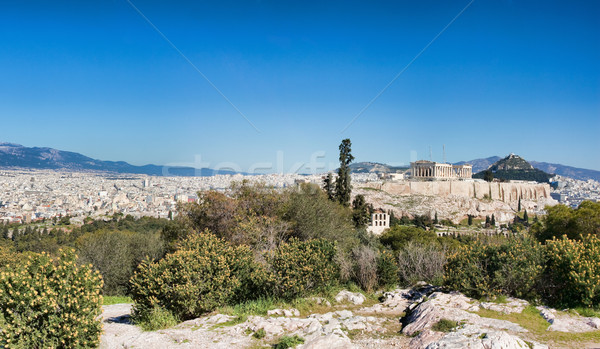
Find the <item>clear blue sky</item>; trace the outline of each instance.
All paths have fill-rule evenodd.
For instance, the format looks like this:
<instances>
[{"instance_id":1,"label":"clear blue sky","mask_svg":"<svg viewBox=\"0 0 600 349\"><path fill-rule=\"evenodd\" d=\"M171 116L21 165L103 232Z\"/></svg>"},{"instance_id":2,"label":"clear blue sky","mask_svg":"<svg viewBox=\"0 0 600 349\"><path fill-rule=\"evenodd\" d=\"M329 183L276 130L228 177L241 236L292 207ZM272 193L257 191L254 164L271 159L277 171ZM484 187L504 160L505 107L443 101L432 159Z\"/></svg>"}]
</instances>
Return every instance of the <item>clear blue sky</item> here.
<instances>
[{"instance_id":1,"label":"clear blue sky","mask_svg":"<svg viewBox=\"0 0 600 349\"><path fill-rule=\"evenodd\" d=\"M282 152L284 172L321 151L326 155L320 162L336 163L338 146L342 138L351 138L356 160L408 165L411 157L428 158L431 145L434 160L442 161L442 147L445 143L448 162L515 153L529 160L546 161L600 170L600 1L475 1L343 133L345 127L470 1L323 2L319 1L131 1L261 132L257 132L127 1L15 1L0 2L0 140L31 146L45 146L78 152L102 160L123 160L135 164L193 163L198 155L205 166L230 161L245 170L257 163L276 163L278 151Z\"/></svg>"}]
</instances>

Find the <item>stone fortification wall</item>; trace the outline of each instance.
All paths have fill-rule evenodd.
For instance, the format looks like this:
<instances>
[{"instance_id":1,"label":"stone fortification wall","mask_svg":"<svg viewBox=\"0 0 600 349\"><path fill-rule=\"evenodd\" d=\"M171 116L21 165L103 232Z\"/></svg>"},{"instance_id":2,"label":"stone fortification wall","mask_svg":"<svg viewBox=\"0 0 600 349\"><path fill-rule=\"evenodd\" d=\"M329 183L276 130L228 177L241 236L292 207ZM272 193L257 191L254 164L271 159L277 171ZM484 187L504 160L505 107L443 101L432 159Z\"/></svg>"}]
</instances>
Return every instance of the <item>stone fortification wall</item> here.
<instances>
[{"instance_id":1,"label":"stone fortification wall","mask_svg":"<svg viewBox=\"0 0 600 349\"><path fill-rule=\"evenodd\" d=\"M508 203L520 200L519 199L536 201L542 198L550 198L550 188L549 184L543 183L519 183L497 182L461 181L403 181L401 182L365 183L362 187L369 187L382 190L390 194L397 195L422 195L446 197L451 195L458 196L482 199L487 195L493 200L497 200Z\"/></svg>"}]
</instances>

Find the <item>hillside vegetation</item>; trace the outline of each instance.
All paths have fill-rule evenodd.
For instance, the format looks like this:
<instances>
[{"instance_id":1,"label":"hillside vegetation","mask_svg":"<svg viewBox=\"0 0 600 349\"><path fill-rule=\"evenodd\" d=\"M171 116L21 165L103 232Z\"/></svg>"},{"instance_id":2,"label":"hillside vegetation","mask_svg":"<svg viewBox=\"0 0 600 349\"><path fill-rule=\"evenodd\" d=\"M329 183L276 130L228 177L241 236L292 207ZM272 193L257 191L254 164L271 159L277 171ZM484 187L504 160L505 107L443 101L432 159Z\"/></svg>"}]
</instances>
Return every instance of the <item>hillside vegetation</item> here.
<instances>
[{"instance_id":1,"label":"hillside vegetation","mask_svg":"<svg viewBox=\"0 0 600 349\"><path fill-rule=\"evenodd\" d=\"M393 219L393 227L378 238L367 233L361 220L352 219L365 207L344 205L329 199L327 193L317 186L305 185L281 192L261 185L237 183L226 194L214 191L199 192L200 202L182 204L174 221L116 216L107 222L90 222L80 227L62 224L44 228L34 225L5 227L0 249L0 261L7 264L0 277L0 295L7 294L18 284L25 290L34 287L38 268L60 271L58 281L45 283L45 294L65 294L60 299L73 306L75 294L86 298L71 310L76 318L100 306L100 295L130 295L135 303L134 319L146 329L156 329L199 316L220 307L280 300L289 302L313 295L328 295L341 287L367 292L423 281L475 297L513 296L561 307L582 307L593 312L600 299L600 203L585 202L577 209L559 206L549 209L547 216L534 223L523 221L524 231L508 238L438 237L432 232L433 222L426 217ZM35 329L55 323L71 327L73 317L64 313L44 313L42 302L55 302L49 297L37 301L35 295L27 295L22 304L2 303L0 325L2 337L25 345L44 346L50 342ZM73 331L95 333L95 323L79 321L78 326L57 334L56 340L72 340ZM9 329L22 323L23 319L35 324L29 332L9 335ZM95 335L83 341L83 336L77 346L94 346ZM72 247L78 256L61 254L58 249ZM23 269L14 270L14 265L24 265ZM22 264L31 257L34 263ZM94 279L93 271L99 272L98 279ZM28 316L14 317L15 312Z\"/></svg>"}]
</instances>

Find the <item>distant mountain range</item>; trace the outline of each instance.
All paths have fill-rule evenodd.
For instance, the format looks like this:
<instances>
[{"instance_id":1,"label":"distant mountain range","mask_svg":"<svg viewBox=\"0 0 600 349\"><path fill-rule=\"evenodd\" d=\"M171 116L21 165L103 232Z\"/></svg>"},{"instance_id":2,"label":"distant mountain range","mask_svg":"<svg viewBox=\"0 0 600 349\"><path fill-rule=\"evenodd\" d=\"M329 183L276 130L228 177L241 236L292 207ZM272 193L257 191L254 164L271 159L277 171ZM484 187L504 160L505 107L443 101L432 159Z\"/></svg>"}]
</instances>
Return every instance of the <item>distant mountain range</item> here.
<instances>
[{"instance_id":1,"label":"distant mountain range","mask_svg":"<svg viewBox=\"0 0 600 349\"><path fill-rule=\"evenodd\" d=\"M352 173L387 173L406 170L410 167L395 167L385 164L374 162L359 162L357 163L351 163L349 166Z\"/></svg>"},{"instance_id":2,"label":"distant mountain range","mask_svg":"<svg viewBox=\"0 0 600 349\"><path fill-rule=\"evenodd\" d=\"M191 167L168 167L152 164L141 166L137 166L121 161L105 161L94 159L78 153L43 147L27 147L17 144L0 142L0 168L54 169L53 170L63 169L77 171L93 171L140 174L159 176L211 176L217 174L235 174L236 172L224 170L217 171L209 168L196 169ZM546 172L581 180L592 179L600 182L600 171L543 162L529 161L533 167ZM358 162L350 165L351 170L355 173L386 173L406 170L409 167L395 167L380 163L372 162ZM458 162L454 164L463 164L468 163L473 165L473 174L485 170L503 158L497 156Z\"/></svg>"},{"instance_id":3,"label":"distant mountain range","mask_svg":"<svg viewBox=\"0 0 600 349\"><path fill-rule=\"evenodd\" d=\"M211 176L217 174L236 174L232 171L217 171L207 168L196 169L191 167L168 167L150 164L142 166L137 166L121 161L105 161L93 159L78 153L53 149L45 147L25 147L19 144L7 143L0 143L0 168L18 168L41 169L50 169L54 170L63 169L77 171L92 171L151 175L156 176Z\"/></svg>"}]
</instances>

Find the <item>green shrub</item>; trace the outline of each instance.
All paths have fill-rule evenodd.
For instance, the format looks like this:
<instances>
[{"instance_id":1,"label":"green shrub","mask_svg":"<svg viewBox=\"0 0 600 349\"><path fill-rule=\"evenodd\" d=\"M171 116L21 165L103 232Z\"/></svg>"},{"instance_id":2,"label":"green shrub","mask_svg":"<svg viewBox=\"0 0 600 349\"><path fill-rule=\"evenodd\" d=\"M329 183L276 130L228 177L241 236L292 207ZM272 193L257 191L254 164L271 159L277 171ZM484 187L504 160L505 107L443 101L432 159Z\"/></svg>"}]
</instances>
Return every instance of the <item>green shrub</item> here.
<instances>
[{"instance_id":1,"label":"green shrub","mask_svg":"<svg viewBox=\"0 0 600 349\"><path fill-rule=\"evenodd\" d=\"M125 231L115 231L101 230L84 234L77 239L78 254L82 263L90 263L102 274L104 282L103 295L123 295L127 293L128 282L138 265L147 257L154 260L163 256L164 248L159 233L141 233Z\"/></svg>"},{"instance_id":2,"label":"green shrub","mask_svg":"<svg viewBox=\"0 0 600 349\"><path fill-rule=\"evenodd\" d=\"M476 240L474 243L462 246L458 248L451 254L448 257L447 263L444 268L444 284L452 289L460 291L471 297L477 297L486 296L492 293L489 277L487 273L487 247Z\"/></svg>"},{"instance_id":3,"label":"green shrub","mask_svg":"<svg viewBox=\"0 0 600 349\"><path fill-rule=\"evenodd\" d=\"M534 233L541 242L555 238L561 238L564 234L570 239L580 240L583 236L590 234L600 236L600 203L589 201L583 201L578 208L574 209L564 205L558 205L547 208L547 214L544 220L544 227L535 230Z\"/></svg>"},{"instance_id":4,"label":"green shrub","mask_svg":"<svg viewBox=\"0 0 600 349\"><path fill-rule=\"evenodd\" d=\"M432 330L434 331L443 332L449 332L451 331L458 326L458 322L442 318L432 326Z\"/></svg>"},{"instance_id":5,"label":"green shrub","mask_svg":"<svg viewBox=\"0 0 600 349\"><path fill-rule=\"evenodd\" d=\"M257 339L261 339L265 337L266 335L266 331L262 328L260 329L258 329L255 333L254 331L253 337Z\"/></svg>"},{"instance_id":6,"label":"green shrub","mask_svg":"<svg viewBox=\"0 0 600 349\"><path fill-rule=\"evenodd\" d=\"M91 266L77 266L76 261L77 257L72 250L61 251L59 257L55 259L44 253L32 256L24 263L0 272L0 313L4 323L0 332L0 347L25 347L29 348L56 347L66 348L75 347L97 347L102 329L101 323L96 319L101 312L101 297L102 279L98 272L93 271Z\"/></svg>"},{"instance_id":7,"label":"green shrub","mask_svg":"<svg viewBox=\"0 0 600 349\"><path fill-rule=\"evenodd\" d=\"M547 296L552 302L565 306L591 306L600 304L600 238L593 235L587 235L578 240L572 240L564 236L559 240L555 239L547 242L548 261L545 274L550 285Z\"/></svg>"},{"instance_id":8,"label":"green shrub","mask_svg":"<svg viewBox=\"0 0 600 349\"><path fill-rule=\"evenodd\" d=\"M398 273L399 269L396 260L391 252L387 250L384 250L379 253L377 260L377 268L378 282L380 287L393 287L398 285L399 281Z\"/></svg>"},{"instance_id":9,"label":"green shrub","mask_svg":"<svg viewBox=\"0 0 600 349\"><path fill-rule=\"evenodd\" d=\"M437 244L437 235L432 231L427 231L419 227L403 226L393 226L382 234L380 238L381 243L394 251L398 251L410 242L413 242L423 244Z\"/></svg>"},{"instance_id":10,"label":"green shrub","mask_svg":"<svg viewBox=\"0 0 600 349\"><path fill-rule=\"evenodd\" d=\"M339 268L335 262L336 256L336 244L323 239L318 239L306 241L301 241L293 239L287 243L283 244L275 251L266 255L267 261L271 269L273 275L270 281L271 289L275 296L286 298L292 298L306 294L309 291L326 287L336 283L339 273Z\"/></svg>"},{"instance_id":11,"label":"green shrub","mask_svg":"<svg viewBox=\"0 0 600 349\"><path fill-rule=\"evenodd\" d=\"M544 248L540 243L532 239L527 238L523 239L511 239L506 243L496 247L489 247L491 263L489 265L489 269L494 287L499 293L519 298L526 298L533 299L536 294L536 287L540 279L545 260Z\"/></svg>"},{"instance_id":12,"label":"green shrub","mask_svg":"<svg viewBox=\"0 0 600 349\"><path fill-rule=\"evenodd\" d=\"M179 250L154 263L142 262L130 281L132 297L134 301L134 317L143 318L154 308L159 307L169 311L177 318L184 320L197 317L206 312L212 311L217 307L224 304L234 297L235 292L241 285L240 279L236 273L236 266L246 262L236 260L238 254L236 249L226 242L209 233L205 232L201 234L195 234L182 242Z\"/></svg>"},{"instance_id":13,"label":"green shrub","mask_svg":"<svg viewBox=\"0 0 600 349\"><path fill-rule=\"evenodd\" d=\"M171 327L176 325L179 321L171 312L160 307L153 307L150 311L142 313L135 320L136 324L137 324L145 331L154 331Z\"/></svg>"},{"instance_id":14,"label":"green shrub","mask_svg":"<svg viewBox=\"0 0 600 349\"><path fill-rule=\"evenodd\" d=\"M293 348L300 344L304 344L304 339L298 336L299 335L296 335L292 336L284 336L280 338L279 343L277 343L274 347L274 349L284 349Z\"/></svg>"},{"instance_id":15,"label":"green shrub","mask_svg":"<svg viewBox=\"0 0 600 349\"><path fill-rule=\"evenodd\" d=\"M514 238L500 245L485 245L477 241L459 248L449 256L445 269L444 282L446 286L460 291L469 296L478 298L495 296L501 294L505 294L517 297L532 298L535 294L536 286L540 279L544 263L544 252L542 246L537 242L530 239L524 239Z\"/></svg>"}]
</instances>

